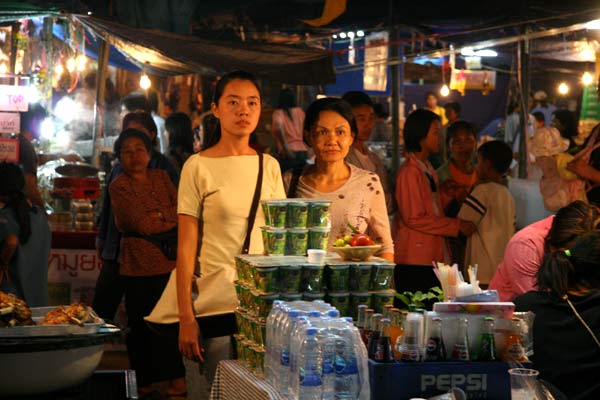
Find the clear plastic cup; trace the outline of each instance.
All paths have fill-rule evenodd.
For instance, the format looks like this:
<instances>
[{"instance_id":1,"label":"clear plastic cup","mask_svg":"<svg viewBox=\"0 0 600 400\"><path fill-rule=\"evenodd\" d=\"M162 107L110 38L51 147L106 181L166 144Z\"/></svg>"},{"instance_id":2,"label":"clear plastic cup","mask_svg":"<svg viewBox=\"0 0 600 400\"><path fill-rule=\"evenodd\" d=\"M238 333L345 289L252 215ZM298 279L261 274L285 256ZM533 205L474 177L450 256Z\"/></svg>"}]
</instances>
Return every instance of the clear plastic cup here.
<instances>
[{"instance_id":1,"label":"clear plastic cup","mask_svg":"<svg viewBox=\"0 0 600 400\"><path fill-rule=\"evenodd\" d=\"M539 374L539 371L533 369L523 368L512 368L507 371L510 375L511 389L511 400L530 400L536 398L537 388L538 387L537 378Z\"/></svg>"}]
</instances>

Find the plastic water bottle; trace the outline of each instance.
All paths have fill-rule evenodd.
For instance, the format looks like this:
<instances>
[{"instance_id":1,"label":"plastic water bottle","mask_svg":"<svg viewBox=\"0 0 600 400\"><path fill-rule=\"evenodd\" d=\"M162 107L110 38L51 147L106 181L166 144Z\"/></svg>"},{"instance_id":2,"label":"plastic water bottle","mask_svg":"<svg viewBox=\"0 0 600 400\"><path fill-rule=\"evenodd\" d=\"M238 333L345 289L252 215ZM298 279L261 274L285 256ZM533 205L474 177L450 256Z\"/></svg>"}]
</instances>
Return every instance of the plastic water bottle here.
<instances>
[{"instance_id":1,"label":"plastic water bottle","mask_svg":"<svg viewBox=\"0 0 600 400\"><path fill-rule=\"evenodd\" d=\"M282 394L286 396L289 394L290 372L289 364L290 358L291 332L292 332L297 322L297 318L302 315L299 310L292 309L288 314L281 333L280 370L280 375L279 389Z\"/></svg>"},{"instance_id":2,"label":"plastic water bottle","mask_svg":"<svg viewBox=\"0 0 600 400\"><path fill-rule=\"evenodd\" d=\"M322 354L320 345L316 337L318 329L310 327L306 331L306 336L300 348L299 359L299 391L298 400L321 400L323 392L322 383Z\"/></svg>"},{"instance_id":3,"label":"plastic water bottle","mask_svg":"<svg viewBox=\"0 0 600 400\"><path fill-rule=\"evenodd\" d=\"M280 390L281 361L282 333L283 326L287 319L288 313L290 312L290 308L284 303L282 303L278 312L275 317L272 333L273 333L273 346L272 344L273 353L271 361L272 370L273 374L271 382L276 389Z\"/></svg>"},{"instance_id":4,"label":"plastic water bottle","mask_svg":"<svg viewBox=\"0 0 600 400\"><path fill-rule=\"evenodd\" d=\"M290 362L289 366L290 370L289 388L288 388L291 398L297 398L299 389L298 370L299 370L298 363L298 359L301 345L305 338L306 329L310 326L309 318L305 316L299 316L292 331L290 341Z\"/></svg>"},{"instance_id":5,"label":"plastic water bottle","mask_svg":"<svg viewBox=\"0 0 600 400\"><path fill-rule=\"evenodd\" d=\"M323 330L321 337L322 361L322 370L323 400L335 400L335 381L336 377L335 372L336 348L336 341L341 338L335 334L336 332L335 326L340 321L330 317L327 322L327 328Z\"/></svg>"},{"instance_id":6,"label":"plastic water bottle","mask_svg":"<svg viewBox=\"0 0 600 400\"><path fill-rule=\"evenodd\" d=\"M273 360L274 350L273 346L274 342L274 327L276 318L281 311L281 307L282 301L278 300L273 301L273 306L267 318L267 322L265 344L266 349L265 358L265 380L268 382L273 383L274 381Z\"/></svg>"},{"instance_id":7,"label":"plastic water bottle","mask_svg":"<svg viewBox=\"0 0 600 400\"><path fill-rule=\"evenodd\" d=\"M359 337L352 334L351 328L356 329L350 326L343 320L338 329L338 337L335 342L335 350L336 354L335 363L335 400L352 400L356 399L359 385L358 369L356 356L354 348L355 337Z\"/></svg>"}]
</instances>

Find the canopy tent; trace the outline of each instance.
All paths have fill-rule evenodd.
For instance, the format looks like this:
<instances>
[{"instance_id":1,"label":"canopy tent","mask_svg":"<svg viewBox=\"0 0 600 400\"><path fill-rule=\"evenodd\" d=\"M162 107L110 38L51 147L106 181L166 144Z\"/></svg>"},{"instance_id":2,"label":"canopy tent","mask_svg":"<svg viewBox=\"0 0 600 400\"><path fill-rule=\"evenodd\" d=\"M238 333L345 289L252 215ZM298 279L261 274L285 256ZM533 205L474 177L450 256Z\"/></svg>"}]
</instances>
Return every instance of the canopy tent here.
<instances>
[{"instance_id":1,"label":"canopy tent","mask_svg":"<svg viewBox=\"0 0 600 400\"><path fill-rule=\"evenodd\" d=\"M110 21L102 20L94 17L78 15L71 15L67 17L75 23L79 23L93 34L105 40L121 52L129 57L129 61L155 74L170 74L203 73L216 75L239 69L245 70L270 81L290 84L309 85L330 83L335 81L331 55L328 51L313 48L259 43L208 40L154 30L133 28Z\"/></svg>"}]
</instances>

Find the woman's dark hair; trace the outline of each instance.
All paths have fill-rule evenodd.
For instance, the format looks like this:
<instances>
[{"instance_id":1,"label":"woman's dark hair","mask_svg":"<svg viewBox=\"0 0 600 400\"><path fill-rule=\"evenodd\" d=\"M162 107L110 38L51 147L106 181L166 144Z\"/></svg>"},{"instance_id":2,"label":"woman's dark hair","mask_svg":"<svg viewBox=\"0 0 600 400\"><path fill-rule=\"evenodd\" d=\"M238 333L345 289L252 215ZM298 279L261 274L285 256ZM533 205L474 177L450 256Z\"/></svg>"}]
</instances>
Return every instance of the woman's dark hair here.
<instances>
[{"instance_id":1,"label":"woman's dark hair","mask_svg":"<svg viewBox=\"0 0 600 400\"><path fill-rule=\"evenodd\" d=\"M278 102L278 109L283 109L286 114L287 114L289 118L293 118L292 117L290 109L296 107L295 95L292 89L288 88L285 88L280 91Z\"/></svg>"},{"instance_id":2,"label":"woman's dark hair","mask_svg":"<svg viewBox=\"0 0 600 400\"><path fill-rule=\"evenodd\" d=\"M155 146L158 140L157 134L158 130L156 125L152 116L149 112L141 110L136 110L138 111L131 112L125 115L122 122L122 129L124 130L128 129L128 125L133 122L141 125L150 132L154 134L154 138L152 140L152 145Z\"/></svg>"},{"instance_id":3,"label":"woman's dark hair","mask_svg":"<svg viewBox=\"0 0 600 400\"><path fill-rule=\"evenodd\" d=\"M366 106L373 107L373 102L369 95L361 91L350 91L345 93L342 97L342 99L348 102L351 106L353 108L366 105Z\"/></svg>"},{"instance_id":4,"label":"woman's dark hair","mask_svg":"<svg viewBox=\"0 0 600 400\"><path fill-rule=\"evenodd\" d=\"M551 295L559 297L566 295L569 290L588 289L597 289L600 285L600 235L597 231L593 233L588 233L577 238L568 248L562 249L558 249L546 254L536 276L538 289L542 291L548 291Z\"/></svg>"},{"instance_id":5,"label":"woman's dark hair","mask_svg":"<svg viewBox=\"0 0 600 400\"><path fill-rule=\"evenodd\" d=\"M165 128L169 135L169 151L172 152L178 149L189 154L193 153L194 134L191 127L191 120L185 113L177 112L170 115L165 121Z\"/></svg>"},{"instance_id":6,"label":"woman's dark hair","mask_svg":"<svg viewBox=\"0 0 600 400\"><path fill-rule=\"evenodd\" d=\"M373 110L375 114L378 118L384 118L384 119L389 117L389 114L385 109L384 105L380 103L374 103L373 106Z\"/></svg>"},{"instance_id":7,"label":"woman's dark hair","mask_svg":"<svg viewBox=\"0 0 600 400\"><path fill-rule=\"evenodd\" d=\"M452 123L448 125L447 129L446 144L449 149L450 143L452 139L456 136L459 131L464 131L471 135L476 139L477 139L475 130L472 124L468 122L463 120L459 120Z\"/></svg>"},{"instance_id":8,"label":"woman's dark hair","mask_svg":"<svg viewBox=\"0 0 600 400\"><path fill-rule=\"evenodd\" d=\"M342 99L330 97L315 100L308 108L305 115L303 139L308 146L311 146L309 138L320 117L321 112L326 111L331 111L337 113L349 123L352 135L355 136L358 130L352 108L349 103Z\"/></svg>"},{"instance_id":9,"label":"woman's dark hair","mask_svg":"<svg viewBox=\"0 0 600 400\"><path fill-rule=\"evenodd\" d=\"M554 295L562 296L568 288L573 287L573 269L569 258L563 251L568 249L571 254L580 252L580 246L573 245L581 238L598 233L597 227L600 217L600 210L595 206L579 200L562 208L556 213L551 227L545 239L545 256L541 266L536 275L538 289L543 290L550 290ZM577 260L582 256L579 253Z\"/></svg>"},{"instance_id":10,"label":"woman's dark hair","mask_svg":"<svg viewBox=\"0 0 600 400\"><path fill-rule=\"evenodd\" d=\"M436 121L441 122L441 118L432 111L424 109L417 109L408 116L405 123L403 133L404 137L405 147L408 152L416 152L421 151L421 147L420 142L426 137L433 122Z\"/></svg>"},{"instance_id":11,"label":"woman's dark hair","mask_svg":"<svg viewBox=\"0 0 600 400\"><path fill-rule=\"evenodd\" d=\"M560 131L561 136L565 138L570 139L578 135L577 122L576 117L574 113L568 110L556 110L553 114L554 118L560 121L562 128Z\"/></svg>"},{"instance_id":12,"label":"woman's dark hair","mask_svg":"<svg viewBox=\"0 0 600 400\"><path fill-rule=\"evenodd\" d=\"M0 195L7 196L8 200L6 203L6 207L13 209L17 217L20 232L19 235L19 240L21 244L26 244L31 235L31 222L29 213L32 208L23 191L25 184L25 180L23 172L20 166L14 163L0 162Z\"/></svg>"},{"instance_id":13,"label":"woman's dark hair","mask_svg":"<svg viewBox=\"0 0 600 400\"><path fill-rule=\"evenodd\" d=\"M114 144L114 153L116 157L120 159L122 147L124 142L128 139L133 137L141 139L147 151L150 153L152 148L152 144L148 137L145 133L133 128L129 128L122 131L117 139Z\"/></svg>"},{"instance_id":14,"label":"woman's dark hair","mask_svg":"<svg viewBox=\"0 0 600 400\"><path fill-rule=\"evenodd\" d=\"M229 73L223 76L217 81L213 95L212 103L217 104L219 100L222 96L227 85L234 80L250 81L256 88L259 93L259 95L262 99L262 94L260 86L257 79L253 74L243 71L238 70ZM210 136L211 141L204 140L203 149L206 149L213 146L218 143L221 137L221 130L219 122L217 118L217 124L214 131L214 135Z\"/></svg>"}]
</instances>

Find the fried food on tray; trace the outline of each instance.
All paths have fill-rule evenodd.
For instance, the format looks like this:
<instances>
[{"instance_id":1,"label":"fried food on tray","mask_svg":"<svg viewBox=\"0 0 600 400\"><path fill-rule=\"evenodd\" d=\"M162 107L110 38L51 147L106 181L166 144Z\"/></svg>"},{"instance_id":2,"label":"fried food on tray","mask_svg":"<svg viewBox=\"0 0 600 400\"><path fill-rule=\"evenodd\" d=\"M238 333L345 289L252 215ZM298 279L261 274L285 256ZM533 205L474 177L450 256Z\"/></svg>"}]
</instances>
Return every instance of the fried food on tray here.
<instances>
[{"instance_id":1,"label":"fried food on tray","mask_svg":"<svg viewBox=\"0 0 600 400\"><path fill-rule=\"evenodd\" d=\"M6 327L30 325L35 324L31 318L32 314L26 302L13 294L7 293L0 291L0 327Z\"/></svg>"},{"instance_id":2,"label":"fried food on tray","mask_svg":"<svg viewBox=\"0 0 600 400\"><path fill-rule=\"evenodd\" d=\"M64 306L59 306L47 313L44 320L40 325L73 324L82 325L86 322L94 322L94 318L88 311L87 307L81 303L75 303L66 307Z\"/></svg>"}]
</instances>

